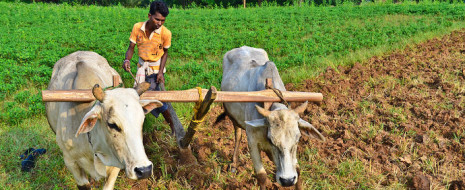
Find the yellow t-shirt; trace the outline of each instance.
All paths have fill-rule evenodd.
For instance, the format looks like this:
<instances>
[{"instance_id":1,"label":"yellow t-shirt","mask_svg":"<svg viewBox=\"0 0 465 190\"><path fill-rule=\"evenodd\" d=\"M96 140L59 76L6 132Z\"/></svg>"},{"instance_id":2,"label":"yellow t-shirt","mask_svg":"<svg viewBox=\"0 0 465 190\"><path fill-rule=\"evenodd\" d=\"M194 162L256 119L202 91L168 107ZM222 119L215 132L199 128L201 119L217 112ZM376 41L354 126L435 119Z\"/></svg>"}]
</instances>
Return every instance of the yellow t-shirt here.
<instances>
[{"instance_id":1,"label":"yellow t-shirt","mask_svg":"<svg viewBox=\"0 0 465 190\"><path fill-rule=\"evenodd\" d=\"M157 61L162 57L164 53L163 48L168 49L171 45L171 37L172 35L170 31L163 25L158 29L152 32L148 38L145 33L145 28L147 22L141 22L134 24L129 40L134 43L138 46L138 53L139 57L146 61L153 62Z\"/></svg>"}]
</instances>

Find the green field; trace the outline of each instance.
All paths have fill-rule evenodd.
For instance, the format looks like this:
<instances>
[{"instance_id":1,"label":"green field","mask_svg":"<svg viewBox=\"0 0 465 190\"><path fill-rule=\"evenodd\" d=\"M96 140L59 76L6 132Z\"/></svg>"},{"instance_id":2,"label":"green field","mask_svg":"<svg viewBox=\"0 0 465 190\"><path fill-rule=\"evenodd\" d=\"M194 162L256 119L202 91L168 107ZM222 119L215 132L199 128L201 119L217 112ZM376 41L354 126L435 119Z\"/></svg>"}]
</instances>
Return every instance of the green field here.
<instances>
[{"instance_id":1,"label":"green field","mask_svg":"<svg viewBox=\"0 0 465 190\"><path fill-rule=\"evenodd\" d=\"M222 60L224 54L231 49L245 45L262 48L268 52L270 59L276 63L284 82L299 85L302 80L316 76L329 66L349 65L376 55L382 55L402 47L442 35L465 26L465 4L429 3L377 4L348 5L332 7L292 6L283 7L271 6L247 8L207 9L171 9L165 25L173 32L173 41L169 52L167 80L167 89L174 90L188 89L198 86L205 88L213 85L220 88ZM81 50L94 51L104 56L122 76L127 87L132 83L132 76L121 69L121 64L129 42L128 38L133 24L147 19L148 10L137 8L85 6L78 6L35 3L29 4L0 2L0 100L0 146L2 150L0 157L0 189L43 189L75 187L73 178L64 166L58 146L44 116L45 110L41 100L40 91L46 88L55 62L70 53ZM21 173L18 156L28 147L47 148L48 152L38 162L39 167L31 173ZM174 104L184 124L190 116L192 106L187 104ZM146 126L150 127L154 123L161 125L161 121L149 116ZM133 74L137 57L132 58ZM182 184L177 184L181 187L188 187Z\"/></svg>"}]
</instances>

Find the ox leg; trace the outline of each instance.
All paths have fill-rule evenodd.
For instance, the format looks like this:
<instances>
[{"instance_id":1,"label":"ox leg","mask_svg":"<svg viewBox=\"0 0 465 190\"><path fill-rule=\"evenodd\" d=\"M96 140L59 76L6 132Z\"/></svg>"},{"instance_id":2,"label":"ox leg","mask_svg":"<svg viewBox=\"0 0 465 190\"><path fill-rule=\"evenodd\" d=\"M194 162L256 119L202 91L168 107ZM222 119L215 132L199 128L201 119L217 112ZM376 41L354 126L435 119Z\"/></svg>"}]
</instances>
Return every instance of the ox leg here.
<instances>
[{"instance_id":1,"label":"ox leg","mask_svg":"<svg viewBox=\"0 0 465 190\"><path fill-rule=\"evenodd\" d=\"M257 176L258 183L260 187L261 190L265 190L266 189L267 179L267 175L262 163L260 155L260 151L257 144L253 144L249 143L250 154L251 156L255 172ZM251 142L250 139L248 139L248 142Z\"/></svg>"},{"instance_id":2,"label":"ox leg","mask_svg":"<svg viewBox=\"0 0 465 190\"><path fill-rule=\"evenodd\" d=\"M230 166L230 170L233 174L234 173L236 172L238 157L238 152L240 147L240 143L242 138L242 135L241 128L238 127L238 125L234 124L235 134L235 144L233 156L232 163Z\"/></svg>"},{"instance_id":3,"label":"ox leg","mask_svg":"<svg viewBox=\"0 0 465 190\"><path fill-rule=\"evenodd\" d=\"M91 187L86 174L84 170L78 166L78 164L73 160L68 158L68 156L64 155L64 160L65 164L70 171L72 173L77 184L78 189L80 190L91 189Z\"/></svg>"},{"instance_id":4,"label":"ox leg","mask_svg":"<svg viewBox=\"0 0 465 190\"><path fill-rule=\"evenodd\" d=\"M295 186L295 189L298 190L303 190L302 186L302 182L301 178L302 180L300 173L300 166L299 168L298 164L296 168L298 176L298 180Z\"/></svg>"},{"instance_id":5,"label":"ox leg","mask_svg":"<svg viewBox=\"0 0 465 190\"><path fill-rule=\"evenodd\" d=\"M103 188L103 190L110 190L114 188L114 185L118 176L118 174L120 170L119 168L110 166L107 166L106 170L107 176L105 184Z\"/></svg>"}]
</instances>

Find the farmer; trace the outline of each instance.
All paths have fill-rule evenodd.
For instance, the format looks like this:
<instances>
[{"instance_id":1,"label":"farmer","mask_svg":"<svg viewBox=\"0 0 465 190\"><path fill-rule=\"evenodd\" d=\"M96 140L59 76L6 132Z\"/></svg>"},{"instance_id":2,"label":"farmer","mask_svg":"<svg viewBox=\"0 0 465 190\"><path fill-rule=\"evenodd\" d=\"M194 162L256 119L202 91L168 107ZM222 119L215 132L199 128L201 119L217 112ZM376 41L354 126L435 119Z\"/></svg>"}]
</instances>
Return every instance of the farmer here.
<instances>
[{"instance_id":1,"label":"farmer","mask_svg":"<svg viewBox=\"0 0 465 190\"><path fill-rule=\"evenodd\" d=\"M130 71L130 60L134 53L134 49L137 44L138 48L138 52L139 60L137 65L138 69L135 79L135 83L140 83L145 81L150 83L150 87L149 90L154 91L161 91L160 85L165 82L164 75L166 71L166 62L168 54L168 49L171 44L171 32L163 25L169 13L167 5L162 1L155 1L151 3L147 21L134 24L129 40L130 40L129 46L126 52L124 61L122 66L126 71ZM174 131L174 126L170 112L169 112L167 103L163 103L162 107L155 109L151 112L157 119L161 112L166 121L170 125L173 135Z\"/></svg>"}]
</instances>

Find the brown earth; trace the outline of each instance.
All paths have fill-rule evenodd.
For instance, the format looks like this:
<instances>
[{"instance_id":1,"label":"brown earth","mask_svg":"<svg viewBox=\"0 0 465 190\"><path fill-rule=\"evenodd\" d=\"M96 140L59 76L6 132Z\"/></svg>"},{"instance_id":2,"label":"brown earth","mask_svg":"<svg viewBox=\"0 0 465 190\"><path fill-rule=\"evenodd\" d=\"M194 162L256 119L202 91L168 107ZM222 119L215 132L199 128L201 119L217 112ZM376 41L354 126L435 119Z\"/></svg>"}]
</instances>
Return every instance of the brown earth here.
<instances>
[{"instance_id":1,"label":"brown earth","mask_svg":"<svg viewBox=\"0 0 465 190\"><path fill-rule=\"evenodd\" d=\"M425 183L431 183L431 188L443 188L454 180L465 181L465 129L464 110L465 78L464 74L465 64L465 31L457 31L440 39L434 39L384 57L374 57L365 63L357 63L351 67L328 68L325 72L315 79L307 80L303 87L294 87L289 83L288 90L322 92L325 97L321 104L313 104L307 108L308 114L305 118L325 132L329 140L323 143L314 143L318 148L319 154L339 160L345 156L354 157L371 166L388 177L380 185L389 185L394 182L399 182L415 189L424 189Z\"/></svg>"},{"instance_id":2,"label":"brown earth","mask_svg":"<svg viewBox=\"0 0 465 190\"><path fill-rule=\"evenodd\" d=\"M286 85L288 90L295 91L321 92L324 96L323 102L310 104L302 117L311 123L323 133L327 140L322 142L305 137L301 138L299 148L299 159L305 156L306 146L312 145L320 162L331 171L348 159L356 160L362 163L372 174L383 175L380 181L369 182L364 186L369 189L386 187L402 183L402 188L423 189L463 189L465 181L465 121L464 116L465 98L465 30L458 31L439 39L433 39L421 44L412 46L383 57L374 57L363 63L356 63L352 66L340 66L336 68L329 68L318 77L306 80L302 86ZM257 184L249 155L244 130L237 172L233 174L228 171L228 165L231 161L234 144L234 133L232 122L228 119L214 126L213 121L223 110L221 106L215 106L210 112L204 128L199 130L192 144L192 151L198 162L184 158L174 144L174 138L167 139L156 133L145 135L146 147L157 145L163 150L162 154L148 151L148 155L160 154L162 158L152 158L156 164L163 161L165 170L154 167L155 180L162 180L164 175L168 175L177 180L177 185L170 182L165 183L168 189L182 188L205 189L250 189ZM321 180L334 180L338 177L336 173L325 173L316 177ZM273 163L262 153L268 173L273 174ZM269 189L284 189L275 183L274 176L269 175ZM353 189L362 188L358 182L349 182L340 188ZM151 182L141 181L132 188L147 188ZM369 174L359 178L370 178Z\"/></svg>"}]
</instances>

